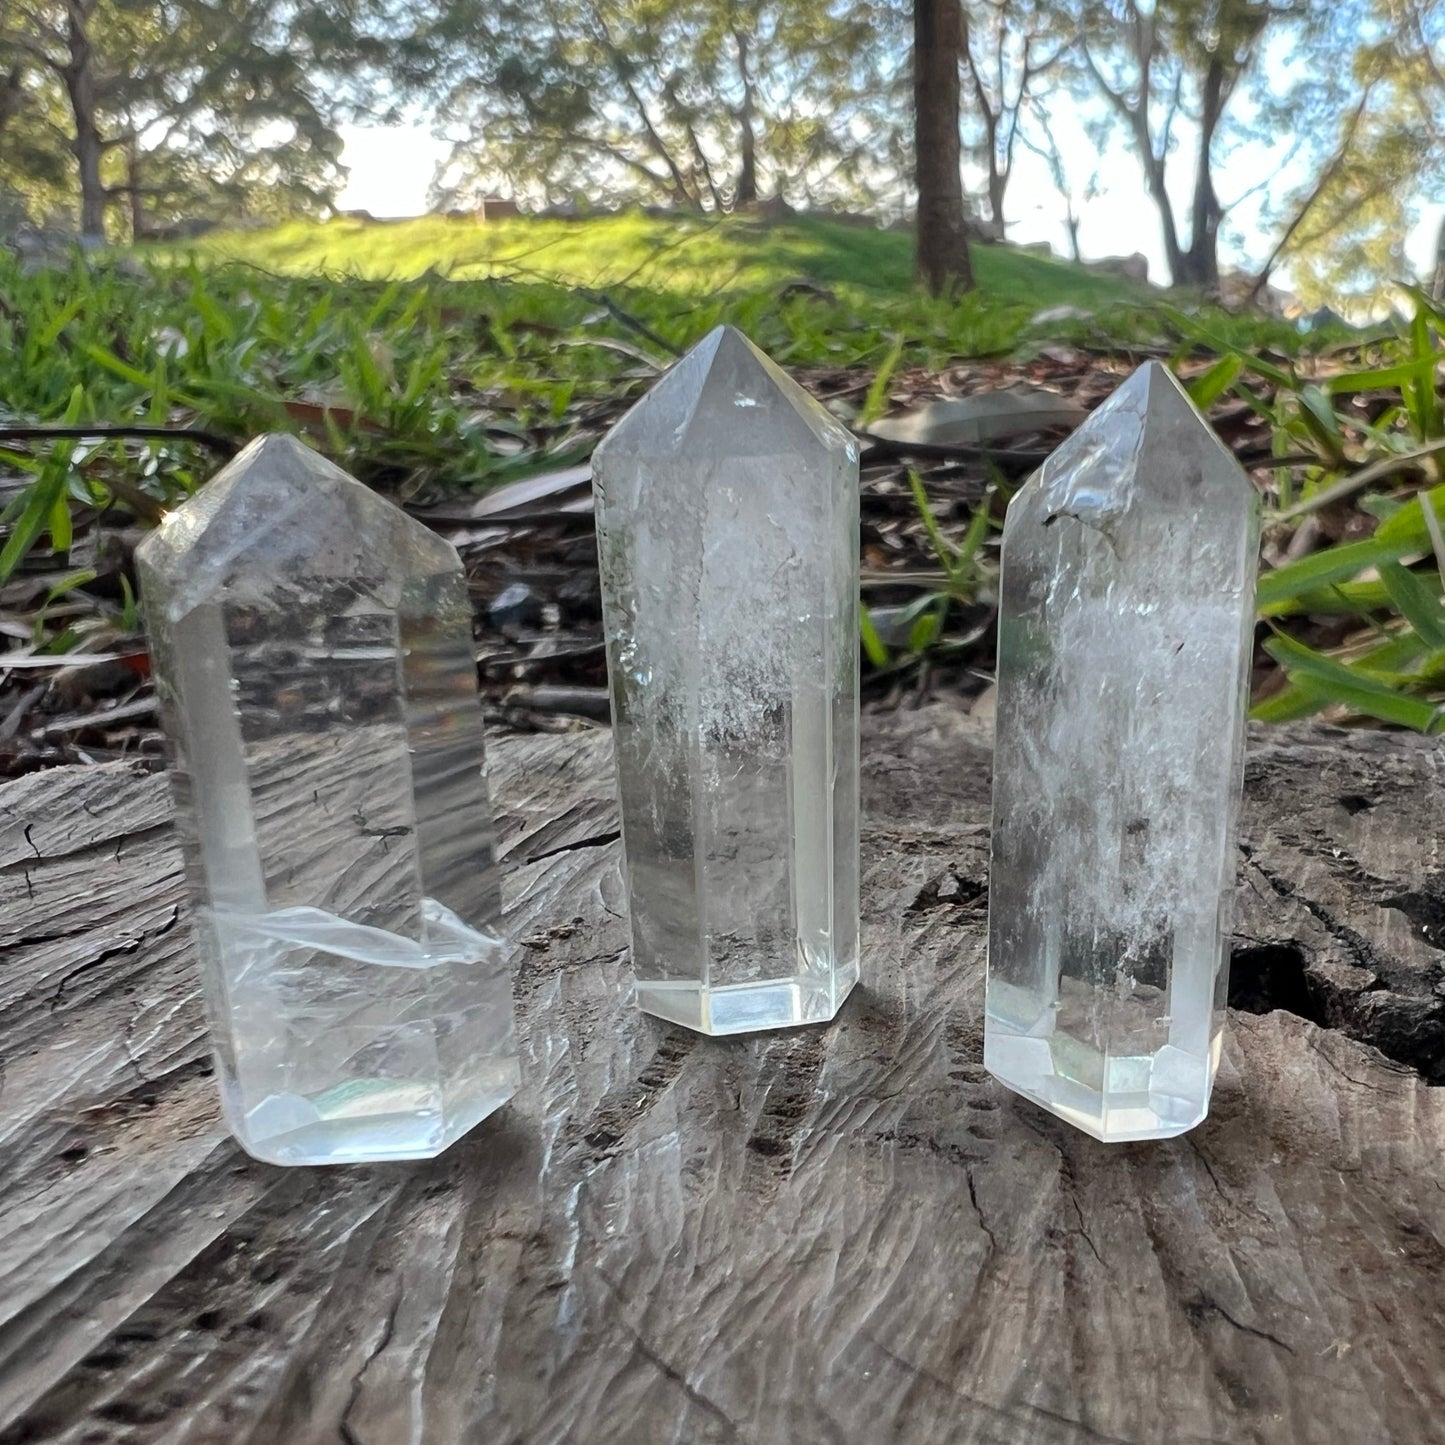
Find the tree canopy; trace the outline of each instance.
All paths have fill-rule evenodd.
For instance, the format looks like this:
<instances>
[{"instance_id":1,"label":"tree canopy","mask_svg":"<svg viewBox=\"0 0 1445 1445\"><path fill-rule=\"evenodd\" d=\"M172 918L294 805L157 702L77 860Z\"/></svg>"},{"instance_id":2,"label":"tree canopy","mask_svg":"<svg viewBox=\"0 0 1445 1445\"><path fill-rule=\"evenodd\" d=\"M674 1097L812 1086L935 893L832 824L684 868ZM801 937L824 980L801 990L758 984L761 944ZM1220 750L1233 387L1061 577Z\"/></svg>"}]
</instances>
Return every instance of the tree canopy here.
<instances>
[{"instance_id":1,"label":"tree canopy","mask_svg":"<svg viewBox=\"0 0 1445 1445\"><path fill-rule=\"evenodd\" d=\"M0 0L0 72L4 77L5 142L0 177L21 193L52 201L67 190L78 199L81 228L87 235L103 235L108 214L122 206L135 233L187 216L281 215L325 202L340 183L336 80L364 60L363 36L343 6L327 10L286 0L164 0L160 3L107 3L103 0Z\"/></svg>"},{"instance_id":2,"label":"tree canopy","mask_svg":"<svg viewBox=\"0 0 1445 1445\"><path fill-rule=\"evenodd\" d=\"M1363 262L1377 262L1383 233L1393 230L1397 254L1413 206L1438 193L1445 175L1445 153L1428 154L1428 140L1445 108L1440 62L1445 25L1433 0L1082 0L1076 7L1076 88L1101 101L1114 126L1100 137L1119 136L1132 148L1159 219L1172 281L1212 288L1220 281L1220 234L1233 215L1242 214L1236 248L1262 284L1283 259L1302 273L1343 283ZM1220 170L1248 145L1256 172L1236 180L1231 194L1221 194ZM1179 204L1176 172L1192 170L1187 202ZM1359 235L1346 258L1337 244L1346 229Z\"/></svg>"},{"instance_id":3,"label":"tree canopy","mask_svg":"<svg viewBox=\"0 0 1445 1445\"><path fill-rule=\"evenodd\" d=\"M511 0L459 0L417 32L411 74L455 145L446 185L454 195L501 185L522 196L553 201L638 199L702 210L749 204L765 195L803 204L875 198L896 186L904 119L891 102L906 79L905 14L886 3L839 4L836 0L552 0L543 6Z\"/></svg>"}]
</instances>

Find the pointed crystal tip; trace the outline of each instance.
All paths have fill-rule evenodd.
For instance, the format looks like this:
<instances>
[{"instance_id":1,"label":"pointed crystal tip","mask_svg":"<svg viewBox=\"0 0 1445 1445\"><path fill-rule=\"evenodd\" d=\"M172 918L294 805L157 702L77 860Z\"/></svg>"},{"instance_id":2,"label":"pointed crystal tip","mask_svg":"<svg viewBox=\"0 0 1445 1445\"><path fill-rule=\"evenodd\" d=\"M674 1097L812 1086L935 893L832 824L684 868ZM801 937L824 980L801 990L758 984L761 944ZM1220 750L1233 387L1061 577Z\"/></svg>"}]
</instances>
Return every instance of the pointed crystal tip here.
<instances>
[{"instance_id":1,"label":"pointed crystal tip","mask_svg":"<svg viewBox=\"0 0 1445 1445\"><path fill-rule=\"evenodd\" d=\"M1198 508L1206 495L1251 503L1255 489L1231 451L1221 442L1170 368L1151 360L1134 371L1045 461L1034 482L1018 495L1044 507L1048 519L1063 514L1097 520L1137 499ZM1021 517L1031 509L1027 504L1009 508Z\"/></svg>"},{"instance_id":2,"label":"pointed crystal tip","mask_svg":"<svg viewBox=\"0 0 1445 1445\"><path fill-rule=\"evenodd\" d=\"M836 452L854 448L852 436L829 412L735 328L724 324L714 329L668 371L622 419L598 447L593 462L605 469L610 459L624 456L662 458L683 454L724 454L734 457L782 454L800 447L815 448L819 443Z\"/></svg>"},{"instance_id":3,"label":"pointed crystal tip","mask_svg":"<svg viewBox=\"0 0 1445 1445\"><path fill-rule=\"evenodd\" d=\"M143 573L166 578L168 614L177 617L236 580L239 574L281 573L298 566L310 577L352 577L368 569L367 563L388 555L407 558L407 565L431 572L458 569L461 563L451 545L300 440L287 434L267 434L253 440L182 506L169 514L136 551Z\"/></svg>"}]
</instances>

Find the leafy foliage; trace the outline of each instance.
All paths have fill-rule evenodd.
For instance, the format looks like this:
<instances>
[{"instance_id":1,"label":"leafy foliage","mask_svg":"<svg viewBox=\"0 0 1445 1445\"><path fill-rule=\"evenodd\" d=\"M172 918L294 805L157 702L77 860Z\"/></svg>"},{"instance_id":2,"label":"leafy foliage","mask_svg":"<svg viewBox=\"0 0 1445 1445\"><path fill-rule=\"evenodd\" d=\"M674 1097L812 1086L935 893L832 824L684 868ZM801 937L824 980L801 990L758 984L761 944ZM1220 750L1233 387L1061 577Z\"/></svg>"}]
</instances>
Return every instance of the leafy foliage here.
<instances>
[{"instance_id":1,"label":"leafy foliage","mask_svg":"<svg viewBox=\"0 0 1445 1445\"><path fill-rule=\"evenodd\" d=\"M1282 670L1256 708L1256 716L1270 721L1306 717L1329 709L1435 732L1445 719L1445 607L1441 607L1445 548L1440 519L1445 503L1445 421L1436 379L1445 354L1440 339L1441 313L1421 294L1412 320L1367 348L1360 365L1316 377L1237 353L1226 359L1235 376L1230 388L1271 422L1278 454L1312 457L1305 465L1275 470L1270 486L1265 543L1277 562L1260 576L1259 613L1272 630L1264 649Z\"/></svg>"},{"instance_id":2,"label":"leafy foliage","mask_svg":"<svg viewBox=\"0 0 1445 1445\"><path fill-rule=\"evenodd\" d=\"M444 186L450 198L500 186L531 200L602 202L633 198L711 211L776 195L796 204L850 199L898 188L900 124L906 127L906 107L890 103L906 65L905 10L880 0L844 6L827 0L561 0L542 8L513 0L455 0L413 38L406 70L413 87L435 104L456 148Z\"/></svg>"},{"instance_id":3,"label":"leafy foliage","mask_svg":"<svg viewBox=\"0 0 1445 1445\"><path fill-rule=\"evenodd\" d=\"M45 210L74 195L82 202L82 229L91 234L124 201L126 225L113 215L111 230L140 233L184 219L270 217L312 211L332 197L340 181L339 101L359 66L379 53L363 0L328 6L326 15L291 0L175 0L171 3L119 3L115 0L0 0L0 74L8 100L0 102L0 181Z\"/></svg>"},{"instance_id":4,"label":"leafy foliage","mask_svg":"<svg viewBox=\"0 0 1445 1445\"><path fill-rule=\"evenodd\" d=\"M1445 79L1440 68L1445 22L1432 0L1058 0L1078 17L1081 40L1073 73L1079 91L1105 100L1119 133L1135 152L1147 190L1158 211L1173 282L1211 287L1220 279L1219 240L1230 232L1264 279L1287 256L1312 296L1337 296L1368 275L1374 286L1400 275L1397 246L1415 207L1445 188L1438 119L1445 108ZM1246 143L1268 158L1265 172L1225 193L1215 174ZM1174 180L1181 152L1193 153L1193 173L1187 204L1180 204Z\"/></svg>"}]
</instances>

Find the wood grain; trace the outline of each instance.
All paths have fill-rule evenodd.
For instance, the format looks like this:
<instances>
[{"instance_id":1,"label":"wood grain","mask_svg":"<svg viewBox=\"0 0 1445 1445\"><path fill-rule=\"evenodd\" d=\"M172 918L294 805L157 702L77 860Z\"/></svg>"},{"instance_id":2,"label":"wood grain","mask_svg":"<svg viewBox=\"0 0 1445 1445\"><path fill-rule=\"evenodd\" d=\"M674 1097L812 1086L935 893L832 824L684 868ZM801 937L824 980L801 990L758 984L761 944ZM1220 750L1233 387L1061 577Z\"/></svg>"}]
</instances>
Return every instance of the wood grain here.
<instances>
[{"instance_id":1,"label":"wood grain","mask_svg":"<svg viewBox=\"0 0 1445 1445\"><path fill-rule=\"evenodd\" d=\"M1256 735L1243 835L1234 1012L1212 1115L1189 1137L1106 1149L1004 1092L980 1068L989 759L984 728L944 706L869 720L865 730L865 982L830 1028L713 1043L631 1010L607 735L495 739L490 758L506 865L526 1087L515 1103L431 1165L287 1171L247 1160L219 1126L162 779L122 764L36 774L0 792L0 1442L409 1445L413 1442L977 1442L988 1445L1437 1441L1445 1426L1445 1091L1445 877L1440 846L1445 770L1436 746L1400 737L1307 730Z\"/></svg>"}]
</instances>

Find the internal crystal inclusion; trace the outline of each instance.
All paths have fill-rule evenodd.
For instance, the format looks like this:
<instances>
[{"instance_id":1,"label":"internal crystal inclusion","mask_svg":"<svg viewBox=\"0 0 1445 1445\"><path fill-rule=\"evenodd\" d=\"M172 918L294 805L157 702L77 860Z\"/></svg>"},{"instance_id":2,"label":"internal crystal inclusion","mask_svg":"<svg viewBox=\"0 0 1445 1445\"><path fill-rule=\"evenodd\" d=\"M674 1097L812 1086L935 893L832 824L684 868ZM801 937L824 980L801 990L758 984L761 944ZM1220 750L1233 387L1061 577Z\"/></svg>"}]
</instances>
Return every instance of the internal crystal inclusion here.
<instances>
[{"instance_id":1,"label":"internal crystal inclusion","mask_svg":"<svg viewBox=\"0 0 1445 1445\"><path fill-rule=\"evenodd\" d=\"M648 1011L714 1035L831 1019L858 974L857 546L858 542L857 450L849 433L736 331L720 327L675 366L612 432L594 454L597 528L638 1003Z\"/></svg>"},{"instance_id":2,"label":"internal crystal inclusion","mask_svg":"<svg viewBox=\"0 0 1445 1445\"><path fill-rule=\"evenodd\" d=\"M517 1086L508 961L501 943L475 928L494 919L498 905L467 594L455 550L293 438L269 437L252 444L142 545L137 554L158 685L172 747L171 770L223 1103L232 1129L250 1153L283 1164L429 1157L503 1103Z\"/></svg>"}]
</instances>

